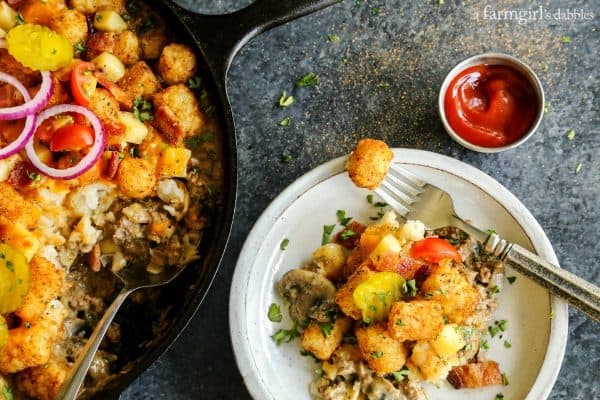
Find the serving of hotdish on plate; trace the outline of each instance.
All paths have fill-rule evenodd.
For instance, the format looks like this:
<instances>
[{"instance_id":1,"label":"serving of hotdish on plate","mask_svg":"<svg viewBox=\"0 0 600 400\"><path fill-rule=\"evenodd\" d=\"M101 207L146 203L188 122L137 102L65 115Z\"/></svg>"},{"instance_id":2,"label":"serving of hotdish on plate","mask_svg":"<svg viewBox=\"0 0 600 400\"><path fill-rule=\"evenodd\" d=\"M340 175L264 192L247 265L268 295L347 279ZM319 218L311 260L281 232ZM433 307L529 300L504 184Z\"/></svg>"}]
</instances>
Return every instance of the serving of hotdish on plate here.
<instances>
[{"instance_id":1,"label":"serving of hotdish on plate","mask_svg":"<svg viewBox=\"0 0 600 400\"><path fill-rule=\"evenodd\" d=\"M381 206L368 190L355 188L344 169L348 157L341 157L317 168L300 178L275 199L253 228L240 255L231 290L230 309L231 334L238 365L253 397L259 399L309 399L311 382L321 375L327 376L330 366L303 355L299 340L293 340L296 335L286 299L279 294L281 282L287 272L310 264L314 250L322 244L324 226L333 235L346 229L340 223L340 216L368 225L381 216ZM547 291L508 268L502 289L495 296L498 305L488 325L489 332L485 340L485 358L497 361L505 379L501 384L472 389L455 389L447 382L425 383L423 387L429 399L504 398L542 399L547 397L557 376L567 339L567 304L550 296ZM394 161L420 178L449 192L453 198L459 215L495 230L506 239L533 250L550 261L556 263L554 252L543 231L528 211L510 192L484 173L459 161L432 153L416 150L394 149ZM373 348L370 356L378 361L385 359L385 350ZM399 368L397 376L402 380L406 370ZM278 308L282 320L273 317ZM318 356L319 348L310 348ZM304 336L301 344L308 347Z\"/></svg>"}]
</instances>

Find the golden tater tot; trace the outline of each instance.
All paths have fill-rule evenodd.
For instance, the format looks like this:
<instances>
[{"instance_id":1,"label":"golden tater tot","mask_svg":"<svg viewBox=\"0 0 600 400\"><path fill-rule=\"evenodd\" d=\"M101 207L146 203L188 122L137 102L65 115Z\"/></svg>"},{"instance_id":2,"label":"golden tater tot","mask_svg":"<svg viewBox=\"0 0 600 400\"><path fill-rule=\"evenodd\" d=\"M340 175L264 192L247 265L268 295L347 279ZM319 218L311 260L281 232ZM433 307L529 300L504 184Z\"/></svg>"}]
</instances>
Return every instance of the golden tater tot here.
<instances>
[{"instance_id":1,"label":"golden tater tot","mask_svg":"<svg viewBox=\"0 0 600 400\"><path fill-rule=\"evenodd\" d=\"M355 149L349 158L348 169L349 176L356 186L373 190L378 187L386 175L393 157L393 153L383 141L372 139L364 139L359 141Z\"/></svg>"}]
</instances>

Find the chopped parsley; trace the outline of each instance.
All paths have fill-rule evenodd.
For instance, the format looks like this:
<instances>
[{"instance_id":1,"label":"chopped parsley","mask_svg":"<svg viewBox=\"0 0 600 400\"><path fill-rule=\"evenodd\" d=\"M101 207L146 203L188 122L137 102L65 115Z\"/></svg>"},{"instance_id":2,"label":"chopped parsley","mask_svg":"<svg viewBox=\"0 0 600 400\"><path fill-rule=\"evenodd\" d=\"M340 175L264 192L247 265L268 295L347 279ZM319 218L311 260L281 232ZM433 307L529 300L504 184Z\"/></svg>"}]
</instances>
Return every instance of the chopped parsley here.
<instances>
[{"instance_id":1,"label":"chopped parsley","mask_svg":"<svg viewBox=\"0 0 600 400\"><path fill-rule=\"evenodd\" d=\"M329 34L328 37L328 41L331 42L336 42L340 40L340 37L336 34Z\"/></svg>"},{"instance_id":2,"label":"chopped parsley","mask_svg":"<svg viewBox=\"0 0 600 400\"><path fill-rule=\"evenodd\" d=\"M351 229L345 229L345 230L341 232L340 237L344 240L346 240L356 236L356 232L355 232Z\"/></svg>"},{"instance_id":3,"label":"chopped parsley","mask_svg":"<svg viewBox=\"0 0 600 400\"><path fill-rule=\"evenodd\" d=\"M144 122L152 120L154 118L152 113L153 109L152 104L148 101L143 99L143 98L139 96L134 99L133 104L133 114L139 121Z\"/></svg>"},{"instance_id":4,"label":"chopped parsley","mask_svg":"<svg viewBox=\"0 0 600 400\"><path fill-rule=\"evenodd\" d=\"M582 167L582 163L581 162L577 164L575 169L575 173L579 173L581 171Z\"/></svg>"},{"instance_id":5,"label":"chopped parsley","mask_svg":"<svg viewBox=\"0 0 600 400\"><path fill-rule=\"evenodd\" d=\"M13 394L10 388L6 385L5 384L0 392L0 393L4 398L4 400L13 400Z\"/></svg>"},{"instance_id":6,"label":"chopped parsley","mask_svg":"<svg viewBox=\"0 0 600 400\"><path fill-rule=\"evenodd\" d=\"M413 279L406 281L403 285L402 291L406 296L413 297L415 296L417 292L416 281Z\"/></svg>"},{"instance_id":7,"label":"chopped parsley","mask_svg":"<svg viewBox=\"0 0 600 400\"><path fill-rule=\"evenodd\" d=\"M81 40L74 44L74 51L75 55L80 55L84 53L87 49L83 40Z\"/></svg>"},{"instance_id":8,"label":"chopped parsley","mask_svg":"<svg viewBox=\"0 0 600 400\"><path fill-rule=\"evenodd\" d=\"M326 225L323 227L322 242L321 244L324 245L330 242L331 238L331 235L336 225L334 224L332 225Z\"/></svg>"},{"instance_id":9,"label":"chopped parsley","mask_svg":"<svg viewBox=\"0 0 600 400\"><path fill-rule=\"evenodd\" d=\"M279 126L286 127L290 126L292 120L290 116L288 116L284 118L278 123Z\"/></svg>"},{"instance_id":10,"label":"chopped parsley","mask_svg":"<svg viewBox=\"0 0 600 400\"><path fill-rule=\"evenodd\" d=\"M394 378L396 381L400 381L404 380L404 378L409 376L410 373L407 367L405 366L399 371L393 372L392 374Z\"/></svg>"},{"instance_id":11,"label":"chopped parsley","mask_svg":"<svg viewBox=\"0 0 600 400\"><path fill-rule=\"evenodd\" d=\"M8 269L13 272L14 272L14 267L12 262L7 260L5 263L7 269Z\"/></svg>"},{"instance_id":12,"label":"chopped parsley","mask_svg":"<svg viewBox=\"0 0 600 400\"><path fill-rule=\"evenodd\" d=\"M509 381L507 377L506 373L503 373L501 374L502 378L502 382L504 386L508 386L509 385Z\"/></svg>"},{"instance_id":13,"label":"chopped parsley","mask_svg":"<svg viewBox=\"0 0 600 400\"><path fill-rule=\"evenodd\" d=\"M570 43L571 41L571 40L570 36L565 35L561 37L561 42L567 44L565 43Z\"/></svg>"},{"instance_id":14,"label":"chopped parsley","mask_svg":"<svg viewBox=\"0 0 600 400\"><path fill-rule=\"evenodd\" d=\"M372 358L378 359L382 357L383 357L384 353L383 351L378 351L376 352L374 351L370 353L370 354Z\"/></svg>"},{"instance_id":15,"label":"chopped parsley","mask_svg":"<svg viewBox=\"0 0 600 400\"><path fill-rule=\"evenodd\" d=\"M490 347L488 342L486 341L482 341L481 343L481 347L486 350L488 350Z\"/></svg>"},{"instance_id":16,"label":"chopped parsley","mask_svg":"<svg viewBox=\"0 0 600 400\"><path fill-rule=\"evenodd\" d=\"M554 311L552 310L549 315L549 318L552 319L555 317Z\"/></svg>"},{"instance_id":17,"label":"chopped parsley","mask_svg":"<svg viewBox=\"0 0 600 400\"><path fill-rule=\"evenodd\" d=\"M346 213L345 210L337 210L336 213L336 215L340 224L344 226L346 226L352 219L352 217L346 217Z\"/></svg>"},{"instance_id":18,"label":"chopped parsley","mask_svg":"<svg viewBox=\"0 0 600 400\"><path fill-rule=\"evenodd\" d=\"M507 280L511 285L516 281L517 277L515 276L510 276L506 278L508 279Z\"/></svg>"},{"instance_id":19,"label":"chopped parsley","mask_svg":"<svg viewBox=\"0 0 600 400\"><path fill-rule=\"evenodd\" d=\"M279 99L279 106L282 108L288 107L294 103L294 97L290 95L288 95L286 91L283 91L281 96Z\"/></svg>"},{"instance_id":20,"label":"chopped parsley","mask_svg":"<svg viewBox=\"0 0 600 400\"><path fill-rule=\"evenodd\" d=\"M271 322L281 322L282 320L282 316L280 308L276 303L272 303L269 308L268 313L268 317Z\"/></svg>"},{"instance_id":21,"label":"chopped parsley","mask_svg":"<svg viewBox=\"0 0 600 400\"><path fill-rule=\"evenodd\" d=\"M97 14L95 17L95 20L99 22L102 21L103 17L101 14Z\"/></svg>"},{"instance_id":22,"label":"chopped parsley","mask_svg":"<svg viewBox=\"0 0 600 400\"><path fill-rule=\"evenodd\" d=\"M26 329L30 329L31 327L31 323L27 321L24 323L25 330Z\"/></svg>"},{"instance_id":23,"label":"chopped parsley","mask_svg":"<svg viewBox=\"0 0 600 400\"><path fill-rule=\"evenodd\" d=\"M188 88L189 88L192 90L198 90L202 88L202 79L199 77L197 76L190 78L187 84Z\"/></svg>"},{"instance_id":24,"label":"chopped parsley","mask_svg":"<svg viewBox=\"0 0 600 400\"><path fill-rule=\"evenodd\" d=\"M288 238L284 238L280 244L280 248L282 251L286 249L289 244L289 240Z\"/></svg>"},{"instance_id":25,"label":"chopped parsley","mask_svg":"<svg viewBox=\"0 0 600 400\"><path fill-rule=\"evenodd\" d=\"M496 285L495 285L490 289L491 293L496 294L500 292L500 288Z\"/></svg>"},{"instance_id":26,"label":"chopped parsley","mask_svg":"<svg viewBox=\"0 0 600 400\"><path fill-rule=\"evenodd\" d=\"M498 320L500 321L495 321L495 323L499 328L501 331L505 331L507 329L507 325L508 321L506 320Z\"/></svg>"},{"instance_id":27,"label":"chopped parsley","mask_svg":"<svg viewBox=\"0 0 600 400\"><path fill-rule=\"evenodd\" d=\"M184 138L184 144L188 147L193 149L198 147L204 143L205 143L214 139L214 135L211 131L207 131L207 132L189 137Z\"/></svg>"},{"instance_id":28,"label":"chopped parsley","mask_svg":"<svg viewBox=\"0 0 600 400\"><path fill-rule=\"evenodd\" d=\"M406 324L400 319L396 321L395 325L398 326L405 326Z\"/></svg>"},{"instance_id":29,"label":"chopped parsley","mask_svg":"<svg viewBox=\"0 0 600 400\"><path fill-rule=\"evenodd\" d=\"M486 233L489 235L496 234L497 232L493 229L489 229L485 231L487 232Z\"/></svg>"},{"instance_id":30,"label":"chopped parsley","mask_svg":"<svg viewBox=\"0 0 600 400\"><path fill-rule=\"evenodd\" d=\"M497 395L496 393L495 400L504 400L504 395L502 393L498 393Z\"/></svg>"},{"instance_id":31,"label":"chopped parsley","mask_svg":"<svg viewBox=\"0 0 600 400\"><path fill-rule=\"evenodd\" d=\"M297 328L295 324L291 329L287 330L282 328L270 337L275 341L278 346L283 343L287 343L291 342L295 338L300 337L300 333Z\"/></svg>"},{"instance_id":32,"label":"chopped parsley","mask_svg":"<svg viewBox=\"0 0 600 400\"><path fill-rule=\"evenodd\" d=\"M330 322L326 322L328 323L319 323L319 327L324 337L326 337L330 336L333 329L333 324Z\"/></svg>"},{"instance_id":33,"label":"chopped parsley","mask_svg":"<svg viewBox=\"0 0 600 400\"><path fill-rule=\"evenodd\" d=\"M144 20L140 26L139 25L138 32L140 34L144 34L149 32L154 29L154 22L149 18L145 20Z\"/></svg>"},{"instance_id":34,"label":"chopped parsley","mask_svg":"<svg viewBox=\"0 0 600 400\"><path fill-rule=\"evenodd\" d=\"M384 202L377 202L374 204L374 208L375 207L383 208L388 206L388 204Z\"/></svg>"},{"instance_id":35,"label":"chopped parsley","mask_svg":"<svg viewBox=\"0 0 600 400\"><path fill-rule=\"evenodd\" d=\"M372 194L370 194L366 196L366 199L369 204L373 204L374 195Z\"/></svg>"},{"instance_id":36,"label":"chopped parsley","mask_svg":"<svg viewBox=\"0 0 600 400\"><path fill-rule=\"evenodd\" d=\"M290 163L292 160L292 156L288 153L283 153L281 156L281 162L284 163Z\"/></svg>"},{"instance_id":37,"label":"chopped parsley","mask_svg":"<svg viewBox=\"0 0 600 400\"><path fill-rule=\"evenodd\" d=\"M319 83L319 77L315 74L311 72L311 73L307 74L302 77L296 82L296 86L300 87L304 87L313 86Z\"/></svg>"},{"instance_id":38,"label":"chopped parsley","mask_svg":"<svg viewBox=\"0 0 600 400\"><path fill-rule=\"evenodd\" d=\"M443 317L443 322L444 324L448 324L449 322L449 320L447 316L445 315L441 316Z\"/></svg>"},{"instance_id":39,"label":"chopped parsley","mask_svg":"<svg viewBox=\"0 0 600 400\"><path fill-rule=\"evenodd\" d=\"M23 16L19 11L16 16L16 23L17 25L21 25L25 23L26 22Z\"/></svg>"},{"instance_id":40,"label":"chopped parsley","mask_svg":"<svg viewBox=\"0 0 600 400\"><path fill-rule=\"evenodd\" d=\"M497 326L489 326L488 329L489 333L492 338L496 336L500 331L500 328Z\"/></svg>"},{"instance_id":41,"label":"chopped parsley","mask_svg":"<svg viewBox=\"0 0 600 400\"><path fill-rule=\"evenodd\" d=\"M390 84L386 82L381 82L377 84L377 87L381 89L385 89L389 88Z\"/></svg>"},{"instance_id":42,"label":"chopped parsley","mask_svg":"<svg viewBox=\"0 0 600 400\"><path fill-rule=\"evenodd\" d=\"M0 259L5 259L6 258L5 254L0 252Z\"/></svg>"},{"instance_id":43,"label":"chopped parsley","mask_svg":"<svg viewBox=\"0 0 600 400\"><path fill-rule=\"evenodd\" d=\"M576 134L575 130L572 129L568 131L566 137L567 135L568 140L572 140L574 139Z\"/></svg>"},{"instance_id":44,"label":"chopped parsley","mask_svg":"<svg viewBox=\"0 0 600 400\"><path fill-rule=\"evenodd\" d=\"M27 174L29 178L32 182L35 182L41 180L41 176L40 174L36 172L32 172L28 171Z\"/></svg>"},{"instance_id":45,"label":"chopped parsley","mask_svg":"<svg viewBox=\"0 0 600 400\"><path fill-rule=\"evenodd\" d=\"M504 347L507 348L511 348L512 346L510 342L505 340L504 343Z\"/></svg>"}]
</instances>

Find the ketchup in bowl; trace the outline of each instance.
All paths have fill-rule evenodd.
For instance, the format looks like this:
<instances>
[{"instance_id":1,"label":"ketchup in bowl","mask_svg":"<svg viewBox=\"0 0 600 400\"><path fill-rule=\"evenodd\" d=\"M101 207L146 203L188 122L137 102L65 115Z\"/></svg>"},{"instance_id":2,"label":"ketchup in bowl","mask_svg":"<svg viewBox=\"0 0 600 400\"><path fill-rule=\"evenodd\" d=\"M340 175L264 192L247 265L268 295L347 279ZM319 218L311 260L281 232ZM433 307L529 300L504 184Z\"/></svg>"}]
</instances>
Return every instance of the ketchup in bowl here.
<instances>
[{"instance_id":1,"label":"ketchup in bowl","mask_svg":"<svg viewBox=\"0 0 600 400\"><path fill-rule=\"evenodd\" d=\"M485 147L502 147L515 142L525 135L533 125L539 112L540 102L534 88L526 76L516 69L506 65L493 65L483 64L469 67L460 72L449 84L444 97L444 109L448 123L455 133L463 139L475 145Z\"/></svg>"}]
</instances>

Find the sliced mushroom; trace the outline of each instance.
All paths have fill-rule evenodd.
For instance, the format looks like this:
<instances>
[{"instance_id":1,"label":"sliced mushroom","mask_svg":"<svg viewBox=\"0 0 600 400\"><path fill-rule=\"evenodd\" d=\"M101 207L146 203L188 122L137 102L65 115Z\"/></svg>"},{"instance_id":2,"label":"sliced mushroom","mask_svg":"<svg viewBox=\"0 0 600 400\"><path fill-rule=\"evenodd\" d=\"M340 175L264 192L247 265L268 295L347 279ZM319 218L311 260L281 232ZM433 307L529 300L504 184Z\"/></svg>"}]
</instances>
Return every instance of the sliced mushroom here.
<instances>
[{"instance_id":1,"label":"sliced mushroom","mask_svg":"<svg viewBox=\"0 0 600 400\"><path fill-rule=\"evenodd\" d=\"M286 273L281 279L278 284L278 292L290 303L289 310L290 317L298 324L304 324L310 318L321 317L325 315L325 311L335 308L335 304L333 299L336 289L333 283L322 275L314 272L303 269L295 269Z\"/></svg>"}]
</instances>

